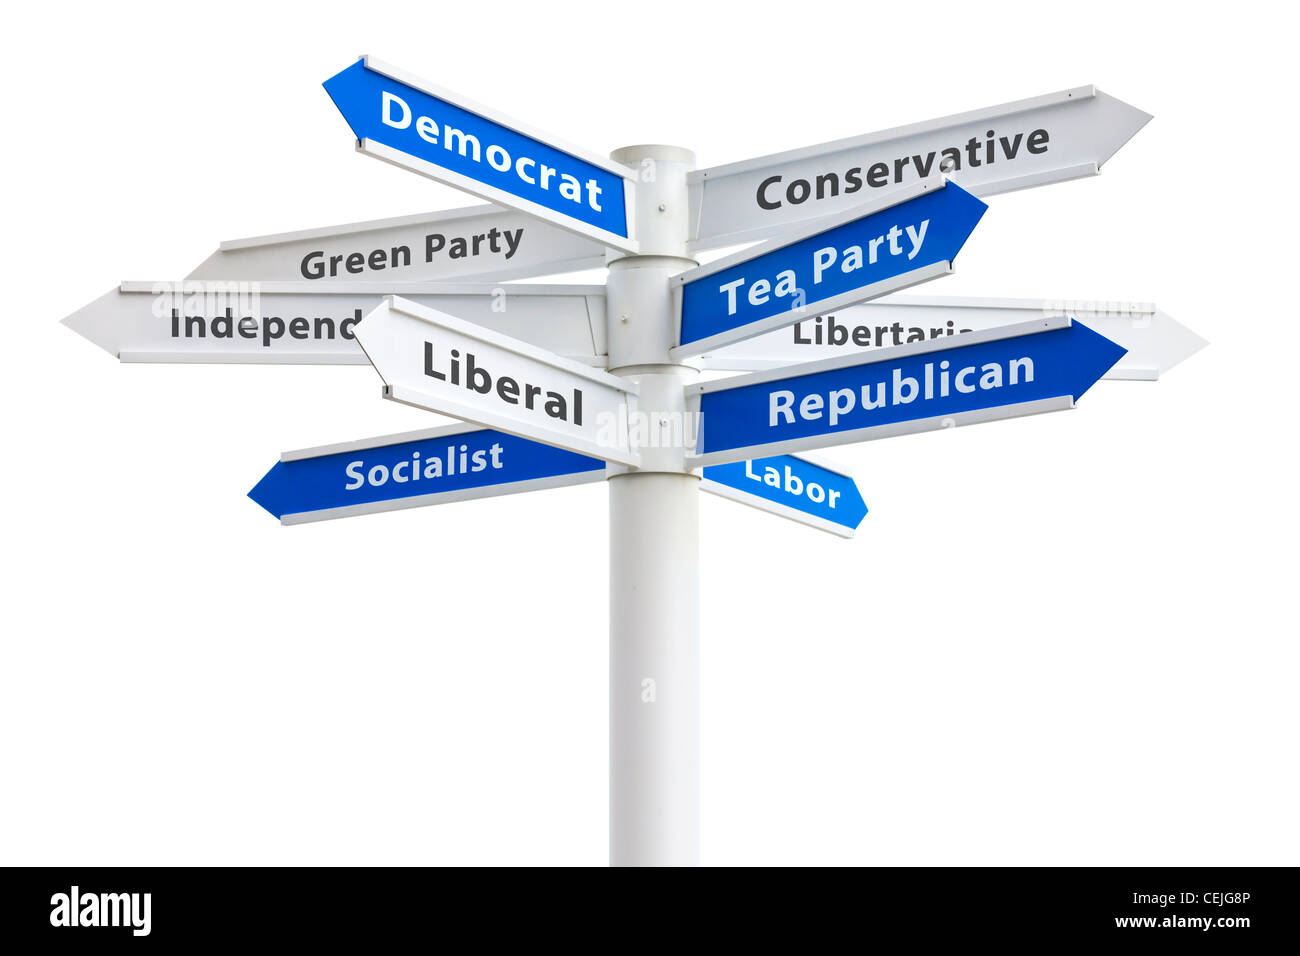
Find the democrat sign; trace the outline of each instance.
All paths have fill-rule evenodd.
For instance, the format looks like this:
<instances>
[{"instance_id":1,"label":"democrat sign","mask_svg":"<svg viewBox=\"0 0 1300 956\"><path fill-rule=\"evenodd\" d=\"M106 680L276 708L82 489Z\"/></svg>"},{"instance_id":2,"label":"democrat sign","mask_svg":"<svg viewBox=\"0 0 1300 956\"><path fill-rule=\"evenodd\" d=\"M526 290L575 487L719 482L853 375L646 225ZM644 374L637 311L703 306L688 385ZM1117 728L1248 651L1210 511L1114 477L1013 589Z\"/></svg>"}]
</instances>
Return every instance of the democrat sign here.
<instances>
[{"instance_id":1,"label":"democrat sign","mask_svg":"<svg viewBox=\"0 0 1300 956\"><path fill-rule=\"evenodd\" d=\"M519 122L366 56L325 82L324 87L355 134L359 151L517 210L632 254L639 248L633 237L630 196L635 184L631 169L576 147L565 146Z\"/></svg>"},{"instance_id":2,"label":"democrat sign","mask_svg":"<svg viewBox=\"0 0 1300 956\"><path fill-rule=\"evenodd\" d=\"M905 187L881 201L867 203L821 223L817 231L776 239L673 277L674 293L679 313L679 344L671 353L676 357L696 355L806 319L815 314L893 292L951 272L953 260L985 212L985 203L939 176Z\"/></svg>"},{"instance_id":3,"label":"democrat sign","mask_svg":"<svg viewBox=\"0 0 1300 956\"><path fill-rule=\"evenodd\" d=\"M688 386L688 404L702 416L693 464L707 465L1049 411L1066 409L1123 356L1125 349L1066 316L1060 316L961 336L962 345L924 342Z\"/></svg>"},{"instance_id":4,"label":"democrat sign","mask_svg":"<svg viewBox=\"0 0 1300 956\"><path fill-rule=\"evenodd\" d=\"M384 512L605 480L606 462L494 430L461 424L285 453L249 493L250 498L286 525Z\"/></svg>"}]
</instances>

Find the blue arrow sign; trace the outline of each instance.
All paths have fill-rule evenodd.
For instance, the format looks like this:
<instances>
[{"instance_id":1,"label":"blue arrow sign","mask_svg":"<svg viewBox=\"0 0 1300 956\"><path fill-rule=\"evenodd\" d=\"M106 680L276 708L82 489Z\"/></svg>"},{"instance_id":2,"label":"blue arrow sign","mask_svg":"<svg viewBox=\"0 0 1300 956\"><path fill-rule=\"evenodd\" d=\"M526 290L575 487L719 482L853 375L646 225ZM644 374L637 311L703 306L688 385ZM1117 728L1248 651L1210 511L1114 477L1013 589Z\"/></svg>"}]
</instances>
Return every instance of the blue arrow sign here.
<instances>
[{"instance_id":1,"label":"blue arrow sign","mask_svg":"<svg viewBox=\"0 0 1300 956\"><path fill-rule=\"evenodd\" d=\"M512 206L562 227L633 252L625 189L631 172L601 157L545 142L524 125L365 57L325 82L324 87L361 144L362 151L507 206Z\"/></svg>"},{"instance_id":2,"label":"blue arrow sign","mask_svg":"<svg viewBox=\"0 0 1300 956\"><path fill-rule=\"evenodd\" d=\"M800 456L781 455L765 458L734 462L704 468L701 486L703 490L846 537L851 537L869 510L851 476Z\"/></svg>"},{"instance_id":3,"label":"blue arrow sign","mask_svg":"<svg viewBox=\"0 0 1300 956\"><path fill-rule=\"evenodd\" d=\"M857 302L887 294L949 272L951 264L987 208L981 200L941 177L922 181L879 202L867 204L827 221L814 233L776 240L681 274L673 280L680 288L680 336L675 355L686 356L700 353Z\"/></svg>"},{"instance_id":4,"label":"blue arrow sign","mask_svg":"<svg viewBox=\"0 0 1300 956\"><path fill-rule=\"evenodd\" d=\"M286 525L604 480L606 462L478 426L455 425L435 429L286 453L251 490L248 496Z\"/></svg>"},{"instance_id":5,"label":"blue arrow sign","mask_svg":"<svg viewBox=\"0 0 1300 956\"><path fill-rule=\"evenodd\" d=\"M693 464L704 465L1067 408L1123 356L1127 350L1071 319L1063 316L962 335L963 345L949 346L934 340L788 367L688 387L687 396L697 403L702 420Z\"/></svg>"}]
</instances>

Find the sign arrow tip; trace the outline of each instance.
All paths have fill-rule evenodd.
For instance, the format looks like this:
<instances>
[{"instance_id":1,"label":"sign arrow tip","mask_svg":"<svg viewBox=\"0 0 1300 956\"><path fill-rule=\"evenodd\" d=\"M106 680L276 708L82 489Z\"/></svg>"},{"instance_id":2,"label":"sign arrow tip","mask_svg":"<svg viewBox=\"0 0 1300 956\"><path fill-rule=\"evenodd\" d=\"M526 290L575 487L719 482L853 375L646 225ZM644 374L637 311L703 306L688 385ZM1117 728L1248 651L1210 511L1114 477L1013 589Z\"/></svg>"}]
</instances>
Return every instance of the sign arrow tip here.
<instances>
[{"instance_id":1,"label":"sign arrow tip","mask_svg":"<svg viewBox=\"0 0 1300 956\"><path fill-rule=\"evenodd\" d=\"M1162 348L1158 358L1160 375L1181 363L1208 345L1208 341L1192 330L1183 325L1161 310L1157 310L1155 321L1160 327L1163 333L1158 340Z\"/></svg>"},{"instance_id":2,"label":"sign arrow tip","mask_svg":"<svg viewBox=\"0 0 1300 956\"><path fill-rule=\"evenodd\" d=\"M849 513L856 518L851 525L852 530L856 531L869 512L868 508L856 481L852 481L849 486L851 491L851 499L845 503L852 506Z\"/></svg>"},{"instance_id":3,"label":"sign arrow tip","mask_svg":"<svg viewBox=\"0 0 1300 956\"><path fill-rule=\"evenodd\" d=\"M102 296L61 320L64 325L114 356L118 356L119 346L115 337L117 311L114 308L118 298L118 288L114 287Z\"/></svg>"},{"instance_id":4,"label":"sign arrow tip","mask_svg":"<svg viewBox=\"0 0 1300 956\"><path fill-rule=\"evenodd\" d=\"M285 480L285 467L283 462L277 462L248 493L248 497L277 519L283 518L287 489L287 484Z\"/></svg>"},{"instance_id":5,"label":"sign arrow tip","mask_svg":"<svg viewBox=\"0 0 1300 956\"><path fill-rule=\"evenodd\" d=\"M988 205L972 193L962 188L955 182L949 180L945 186L945 191L955 189L955 193L949 194L954 212L954 227L951 234L951 245L946 251L945 257L952 263L988 210Z\"/></svg>"},{"instance_id":6,"label":"sign arrow tip","mask_svg":"<svg viewBox=\"0 0 1300 956\"><path fill-rule=\"evenodd\" d=\"M367 138L357 123L363 113L361 99L363 90L359 79L365 68L364 59L359 59L351 65L325 81L322 85L358 141Z\"/></svg>"},{"instance_id":7,"label":"sign arrow tip","mask_svg":"<svg viewBox=\"0 0 1300 956\"><path fill-rule=\"evenodd\" d=\"M1098 90L1096 94L1100 113L1096 131L1099 149L1097 164L1100 168L1123 146L1152 119L1152 115Z\"/></svg>"},{"instance_id":8,"label":"sign arrow tip","mask_svg":"<svg viewBox=\"0 0 1300 956\"><path fill-rule=\"evenodd\" d=\"M1069 330L1070 354L1074 360L1071 364L1073 398L1077 402L1080 397L1099 380L1127 353L1127 349L1073 319Z\"/></svg>"}]
</instances>

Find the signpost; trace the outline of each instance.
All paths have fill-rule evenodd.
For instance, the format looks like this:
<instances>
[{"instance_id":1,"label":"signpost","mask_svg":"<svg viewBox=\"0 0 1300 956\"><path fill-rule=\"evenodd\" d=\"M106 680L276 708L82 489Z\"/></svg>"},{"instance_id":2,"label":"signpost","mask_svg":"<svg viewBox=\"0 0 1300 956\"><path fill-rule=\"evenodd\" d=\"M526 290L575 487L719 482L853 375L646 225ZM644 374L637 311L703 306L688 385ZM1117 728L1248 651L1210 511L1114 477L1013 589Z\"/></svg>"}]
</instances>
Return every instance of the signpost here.
<instances>
[{"instance_id":1,"label":"signpost","mask_svg":"<svg viewBox=\"0 0 1300 956\"><path fill-rule=\"evenodd\" d=\"M853 479L846 471L827 462L804 455L780 455L771 457L711 466L704 469L701 490L844 537L851 537L867 513L867 507Z\"/></svg>"},{"instance_id":2,"label":"signpost","mask_svg":"<svg viewBox=\"0 0 1300 956\"><path fill-rule=\"evenodd\" d=\"M462 424L284 453L248 495L285 525L405 509L605 480L606 462L488 429Z\"/></svg>"},{"instance_id":3,"label":"signpost","mask_svg":"<svg viewBox=\"0 0 1300 956\"><path fill-rule=\"evenodd\" d=\"M784 237L683 273L672 280L679 290L680 345L669 353L679 359L788 325L814 314L885 294L949 273L956 255L988 207L978 199L941 178L924 180L889 196L819 224L814 233Z\"/></svg>"},{"instance_id":4,"label":"signpost","mask_svg":"<svg viewBox=\"0 0 1300 956\"><path fill-rule=\"evenodd\" d=\"M403 298L388 296L356 328L357 339L385 383L384 397L587 455L629 465L639 465L639 457L629 444L627 406L638 390L635 384Z\"/></svg>"},{"instance_id":5,"label":"signpost","mask_svg":"<svg viewBox=\"0 0 1300 956\"><path fill-rule=\"evenodd\" d=\"M691 386L686 389L702 419L693 465L704 465L868 440L1068 408L1125 353L1121 347L1067 317L1061 316L961 336L961 344L922 342Z\"/></svg>"},{"instance_id":6,"label":"signpost","mask_svg":"<svg viewBox=\"0 0 1300 956\"><path fill-rule=\"evenodd\" d=\"M374 364L389 398L472 423L286 453L249 495L286 525L587 482L606 481L609 501L610 861L616 865L691 865L699 859L699 498L704 490L847 538L863 521L866 505L848 473L804 454L807 449L1071 407L1099 377L1152 378L1204 344L1155 309L1117 318L1104 309L1082 309L1087 325L1018 300L872 299L945 273L985 209L978 196L1091 175L1150 117L1089 87L697 172L692 152L673 146L630 146L601 158L365 57L324 84L366 153L485 198L495 205L227 242L183 283L125 283L64 321L123 361ZM603 286L495 286L462 280L535 275L607 263L609 279ZM772 241L700 267L696 252L757 239ZM703 366L760 371L700 383Z\"/></svg>"},{"instance_id":7,"label":"signpost","mask_svg":"<svg viewBox=\"0 0 1300 956\"><path fill-rule=\"evenodd\" d=\"M953 337L972 331L983 331L1064 312L1126 349L1126 354L1102 377L1108 380L1152 381L1205 346L1206 341L1150 303L1130 303L1111 300L1066 301L1060 300L926 296L891 296L803 319L791 326L712 351L702 357L708 369L747 371L771 369L824 358L865 353L873 349L930 340L959 344Z\"/></svg>"},{"instance_id":8,"label":"signpost","mask_svg":"<svg viewBox=\"0 0 1300 956\"><path fill-rule=\"evenodd\" d=\"M637 252L630 213L634 171L576 147L564 145L522 123L366 56L325 82L324 87L355 134L359 151L566 229L628 253Z\"/></svg>"},{"instance_id":9,"label":"signpost","mask_svg":"<svg viewBox=\"0 0 1300 956\"><path fill-rule=\"evenodd\" d=\"M848 208L867 196L940 173L947 174L972 193L983 196L1095 175L1106 161L1151 119L1149 115L1089 86L696 171L689 175L693 214L690 237L693 250L700 251L773 236L794 225Z\"/></svg>"},{"instance_id":10,"label":"signpost","mask_svg":"<svg viewBox=\"0 0 1300 956\"><path fill-rule=\"evenodd\" d=\"M317 285L298 282L215 282L186 280L179 282L126 282L64 319L65 324L124 362L263 364L366 365L370 364L355 339L356 326L393 286L368 281ZM500 331L588 364L603 365L605 349L605 289L601 286L532 285L493 286L481 284L421 283L401 287L410 301L449 311L484 328Z\"/></svg>"},{"instance_id":11,"label":"signpost","mask_svg":"<svg viewBox=\"0 0 1300 956\"><path fill-rule=\"evenodd\" d=\"M514 279L603 267L606 246L521 213L493 205L477 206L389 219L360 222L225 242L186 277L190 279L246 281L256 280L299 281L323 284L362 281L401 283L454 279Z\"/></svg>"}]
</instances>

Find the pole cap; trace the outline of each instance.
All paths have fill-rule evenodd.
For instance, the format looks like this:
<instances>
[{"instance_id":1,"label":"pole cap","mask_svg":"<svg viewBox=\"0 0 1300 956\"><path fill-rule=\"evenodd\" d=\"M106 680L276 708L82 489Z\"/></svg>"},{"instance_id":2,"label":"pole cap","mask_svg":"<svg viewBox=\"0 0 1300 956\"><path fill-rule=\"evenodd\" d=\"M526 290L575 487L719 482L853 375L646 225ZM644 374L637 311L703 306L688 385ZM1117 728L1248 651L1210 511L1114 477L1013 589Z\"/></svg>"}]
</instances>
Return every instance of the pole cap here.
<instances>
[{"instance_id":1,"label":"pole cap","mask_svg":"<svg viewBox=\"0 0 1300 956\"><path fill-rule=\"evenodd\" d=\"M654 159L658 161L682 163L694 167L696 160L694 152L681 147L658 144L646 144L622 147L615 150L610 154L613 161L633 165L647 158Z\"/></svg>"}]
</instances>

